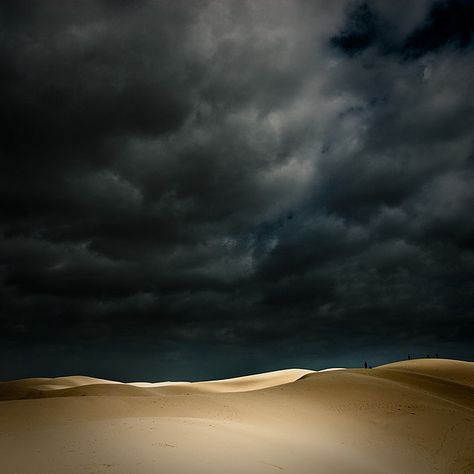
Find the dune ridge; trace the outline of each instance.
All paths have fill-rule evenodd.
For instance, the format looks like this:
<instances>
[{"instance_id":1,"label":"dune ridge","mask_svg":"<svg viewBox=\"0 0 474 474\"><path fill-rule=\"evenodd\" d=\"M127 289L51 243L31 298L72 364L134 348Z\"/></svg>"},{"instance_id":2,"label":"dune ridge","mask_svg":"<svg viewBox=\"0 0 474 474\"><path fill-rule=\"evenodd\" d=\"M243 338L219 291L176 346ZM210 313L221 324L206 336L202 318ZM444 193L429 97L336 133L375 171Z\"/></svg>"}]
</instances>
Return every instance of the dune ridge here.
<instances>
[{"instance_id":1,"label":"dune ridge","mask_svg":"<svg viewBox=\"0 0 474 474\"><path fill-rule=\"evenodd\" d=\"M41 378L21 379L8 382L0 382L0 400L8 400L42 398L65 396L101 395L108 396L112 395L143 396L156 395L156 388L165 393L196 392L204 392L217 393L253 391L293 382L306 375L316 371L304 369L284 369L276 371L226 379L197 382L186 382L182 381L174 382L120 382L84 376L72 376L53 378Z\"/></svg>"},{"instance_id":2,"label":"dune ridge","mask_svg":"<svg viewBox=\"0 0 474 474\"><path fill-rule=\"evenodd\" d=\"M262 473L281 471L293 473L474 473L474 363L442 359L420 359L389 364L372 369L349 369L322 371L291 369L223 380L195 382L124 383L80 376L45 379L27 379L0 383L0 456L8 472L37 473L91 472Z\"/></svg>"}]
</instances>

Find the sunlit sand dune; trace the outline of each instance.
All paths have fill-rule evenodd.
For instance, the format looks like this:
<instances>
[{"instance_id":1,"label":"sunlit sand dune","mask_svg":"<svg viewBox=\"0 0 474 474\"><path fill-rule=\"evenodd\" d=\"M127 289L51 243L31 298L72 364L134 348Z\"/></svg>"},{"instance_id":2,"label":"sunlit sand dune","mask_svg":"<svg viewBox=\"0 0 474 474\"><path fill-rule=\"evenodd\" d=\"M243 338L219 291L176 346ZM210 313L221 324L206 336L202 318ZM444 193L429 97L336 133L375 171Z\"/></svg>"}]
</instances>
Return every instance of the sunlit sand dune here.
<instances>
[{"instance_id":1,"label":"sunlit sand dune","mask_svg":"<svg viewBox=\"0 0 474 474\"><path fill-rule=\"evenodd\" d=\"M284 472L297 474L378 473L474 473L474 363L439 359L423 359L395 363L372 369L352 369L314 372L307 370L293 369L218 381L200 382L122 383L80 376L49 379L29 379L0 383L0 472L5 473L220 473L269 473Z\"/></svg>"}]
</instances>

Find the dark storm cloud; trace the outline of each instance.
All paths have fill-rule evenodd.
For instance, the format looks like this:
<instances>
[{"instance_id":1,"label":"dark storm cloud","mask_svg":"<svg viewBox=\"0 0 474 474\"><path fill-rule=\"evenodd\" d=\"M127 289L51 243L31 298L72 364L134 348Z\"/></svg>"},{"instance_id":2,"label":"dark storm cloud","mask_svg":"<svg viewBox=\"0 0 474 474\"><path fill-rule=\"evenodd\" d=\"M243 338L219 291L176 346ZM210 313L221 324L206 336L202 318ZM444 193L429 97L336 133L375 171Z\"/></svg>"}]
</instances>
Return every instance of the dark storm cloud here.
<instances>
[{"instance_id":1,"label":"dark storm cloud","mask_svg":"<svg viewBox=\"0 0 474 474\"><path fill-rule=\"evenodd\" d=\"M331 45L345 53L349 56L353 56L371 47L375 47L385 54L402 54L406 58L418 58L430 52L435 51L447 46L453 48L462 49L470 47L473 43L474 23L474 6L470 0L437 0L430 5L429 10L424 20L407 36L400 35L400 30L404 26L399 17L393 22L393 11L381 2L361 3L351 3L344 29L331 38ZM401 3L401 8L409 8L414 6ZM418 8L425 3L419 2Z\"/></svg>"},{"instance_id":2,"label":"dark storm cloud","mask_svg":"<svg viewBox=\"0 0 474 474\"><path fill-rule=\"evenodd\" d=\"M363 3L356 6L350 13L348 17L347 23L343 31L337 35L331 38L331 42L335 47L339 48L351 56L367 48L375 43L383 33L383 29L378 16L368 4Z\"/></svg>"},{"instance_id":3,"label":"dark storm cloud","mask_svg":"<svg viewBox=\"0 0 474 474\"><path fill-rule=\"evenodd\" d=\"M416 57L423 55L430 51L434 51L448 45L455 48L463 49L472 46L474 38L474 6L472 2L468 0L452 0L448 1L439 1L434 3L425 22L412 33L407 39L404 45L404 52Z\"/></svg>"},{"instance_id":4,"label":"dark storm cloud","mask_svg":"<svg viewBox=\"0 0 474 474\"><path fill-rule=\"evenodd\" d=\"M14 2L1 6L0 96L7 120L0 131L1 254L0 327L3 359L13 361L3 377L73 371L127 378L195 377L222 376L294 365L349 365L372 356L375 360L403 357L406 351L472 357L473 235L473 99L470 79L474 72L470 2L373 2L102 2Z\"/></svg>"}]
</instances>

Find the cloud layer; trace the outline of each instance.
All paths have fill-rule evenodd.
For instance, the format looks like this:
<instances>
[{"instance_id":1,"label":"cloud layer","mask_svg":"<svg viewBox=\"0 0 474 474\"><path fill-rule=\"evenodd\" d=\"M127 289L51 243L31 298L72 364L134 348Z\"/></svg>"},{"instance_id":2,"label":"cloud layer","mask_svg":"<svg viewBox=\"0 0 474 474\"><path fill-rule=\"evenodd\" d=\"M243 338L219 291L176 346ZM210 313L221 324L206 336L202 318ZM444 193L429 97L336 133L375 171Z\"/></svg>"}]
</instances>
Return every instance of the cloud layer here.
<instances>
[{"instance_id":1,"label":"cloud layer","mask_svg":"<svg viewBox=\"0 0 474 474\"><path fill-rule=\"evenodd\" d=\"M85 372L122 378L204 377L229 375L294 365L359 364L363 359L382 360L431 351L455 357L472 357L474 273L474 166L473 141L474 9L470 1L371 2L207 1L96 2L18 2L1 5L0 97L7 119L1 129L0 162L1 223L0 352L7 365L4 378L44 373Z\"/></svg>"}]
</instances>

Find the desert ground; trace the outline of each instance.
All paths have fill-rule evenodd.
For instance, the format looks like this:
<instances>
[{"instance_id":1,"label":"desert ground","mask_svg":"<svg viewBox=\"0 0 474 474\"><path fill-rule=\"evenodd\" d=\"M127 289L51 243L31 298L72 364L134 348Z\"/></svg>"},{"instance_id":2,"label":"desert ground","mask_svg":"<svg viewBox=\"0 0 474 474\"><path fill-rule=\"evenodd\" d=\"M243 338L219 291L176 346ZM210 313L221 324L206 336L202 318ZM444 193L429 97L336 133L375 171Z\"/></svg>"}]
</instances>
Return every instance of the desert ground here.
<instances>
[{"instance_id":1,"label":"desert ground","mask_svg":"<svg viewBox=\"0 0 474 474\"><path fill-rule=\"evenodd\" d=\"M80 376L26 379L0 383L0 473L5 474L101 473L194 473L219 474L274 473L283 472L296 474L389 473L397 474L474 473L474 363L443 359L420 359L389 364L372 369L347 369L318 371L291 369L232 379L206 382L123 383Z\"/></svg>"}]
</instances>

